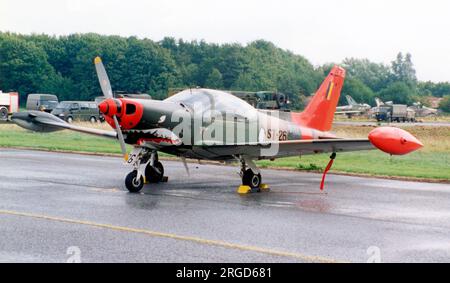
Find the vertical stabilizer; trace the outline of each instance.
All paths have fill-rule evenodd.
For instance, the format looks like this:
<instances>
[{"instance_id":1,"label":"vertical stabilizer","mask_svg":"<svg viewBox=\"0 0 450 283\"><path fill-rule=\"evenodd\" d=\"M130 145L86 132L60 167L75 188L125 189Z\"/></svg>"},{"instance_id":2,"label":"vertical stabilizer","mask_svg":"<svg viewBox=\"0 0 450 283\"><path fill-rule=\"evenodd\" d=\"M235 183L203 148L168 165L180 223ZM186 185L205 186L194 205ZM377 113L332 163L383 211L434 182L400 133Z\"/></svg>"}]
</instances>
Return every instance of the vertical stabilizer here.
<instances>
[{"instance_id":1,"label":"vertical stabilizer","mask_svg":"<svg viewBox=\"0 0 450 283\"><path fill-rule=\"evenodd\" d=\"M328 131L331 129L334 116L345 78L345 70L338 66L334 66L317 91L308 105L302 113L292 113L292 118L293 122L304 126L322 131Z\"/></svg>"}]
</instances>

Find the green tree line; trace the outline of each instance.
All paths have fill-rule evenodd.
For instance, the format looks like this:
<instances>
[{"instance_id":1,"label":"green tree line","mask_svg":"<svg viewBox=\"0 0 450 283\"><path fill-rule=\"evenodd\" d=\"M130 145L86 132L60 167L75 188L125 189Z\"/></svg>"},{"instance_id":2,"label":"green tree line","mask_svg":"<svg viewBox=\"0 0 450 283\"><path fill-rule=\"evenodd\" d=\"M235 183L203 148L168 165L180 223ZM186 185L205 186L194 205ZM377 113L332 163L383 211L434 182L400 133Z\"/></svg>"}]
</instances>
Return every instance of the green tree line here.
<instances>
[{"instance_id":1,"label":"green tree line","mask_svg":"<svg viewBox=\"0 0 450 283\"><path fill-rule=\"evenodd\" d=\"M101 56L109 75L114 90L136 93L148 93L157 99L166 98L169 88L202 87L230 90L256 91L261 90L272 90L287 93L297 109L301 107L306 97L313 93L331 68L333 63L315 67L304 57L282 49L267 41L257 40L244 46L240 44L217 44L200 41L185 41L181 39L165 38L159 42L133 37L107 36L96 34L75 34L57 37L40 34L25 35L10 33L0 33L0 88L4 91L14 90L20 93L21 101L25 101L27 93L50 93L57 94L61 100L91 100L101 94L93 63L94 56ZM347 70L347 77L341 98L348 94L358 101L373 104L376 96L386 101L391 100L397 103L411 103L426 96L442 97L450 94L450 83L419 82L416 77L411 55L399 53L390 65L375 63L365 59L348 58L339 64Z\"/></svg>"}]
</instances>

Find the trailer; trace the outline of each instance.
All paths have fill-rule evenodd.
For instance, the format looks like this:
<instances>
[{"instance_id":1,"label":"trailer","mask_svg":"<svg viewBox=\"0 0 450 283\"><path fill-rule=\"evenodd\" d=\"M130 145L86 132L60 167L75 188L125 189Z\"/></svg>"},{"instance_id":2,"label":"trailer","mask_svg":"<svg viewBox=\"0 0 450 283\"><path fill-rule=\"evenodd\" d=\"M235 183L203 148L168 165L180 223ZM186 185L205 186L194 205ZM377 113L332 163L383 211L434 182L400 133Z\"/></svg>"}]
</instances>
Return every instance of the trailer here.
<instances>
[{"instance_id":1,"label":"trailer","mask_svg":"<svg viewBox=\"0 0 450 283\"><path fill-rule=\"evenodd\" d=\"M4 93L0 90L0 121L5 121L7 120L9 115L11 114L19 111L19 97L18 93L14 92Z\"/></svg>"}]
</instances>

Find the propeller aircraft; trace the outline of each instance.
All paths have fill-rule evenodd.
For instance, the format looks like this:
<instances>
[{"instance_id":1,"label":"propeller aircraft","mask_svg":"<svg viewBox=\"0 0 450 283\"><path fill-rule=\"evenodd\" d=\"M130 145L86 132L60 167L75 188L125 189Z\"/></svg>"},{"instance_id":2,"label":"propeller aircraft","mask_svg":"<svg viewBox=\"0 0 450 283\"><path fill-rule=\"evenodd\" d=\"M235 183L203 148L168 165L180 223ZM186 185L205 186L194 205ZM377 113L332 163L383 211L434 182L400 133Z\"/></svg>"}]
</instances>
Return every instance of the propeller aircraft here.
<instances>
[{"instance_id":1,"label":"propeller aircraft","mask_svg":"<svg viewBox=\"0 0 450 283\"><path fill-rule=\"evenodd\" d=\"M261 172L255 164L255 160L268 159L272 160L282 157L331 152L330 161L322 177L321 189L323 189L326 174L331 167L337 153L352 151L378 149L392 155L403 155L416 150L423 146L421 142L404 130L392 127L379 127L371 131L367 138L356 139L340 138L330 132L334 115L345 77L345 70L338 66L334 66L317 91L304 111L300 113L257 109L239 98L224 91L198 88L184 90L162 101L124 97L120 98L114 97L106 71L100 58L96 57L94 62L101 88L105 99L98 106L106 121L116 131L108 131L79 126L67 123L57 117L45 112L31 111L14 113L11 120L18 125L30 130L42 132L50 132L66 129L118 140L126 163L133 168L125 179L126 188L131 192L138 192L143 188L144 183L164 181L164 168L158 157L158 151L178 156L182 159L187 170L186 158L202 160L214 160L228 162L238 161L240 165L240 174L243 184L238 188L238 193L247 193L269 188L262 181ZM132 153L127 153L126 144L133 145Z\"/></svg>"}]
</instances>

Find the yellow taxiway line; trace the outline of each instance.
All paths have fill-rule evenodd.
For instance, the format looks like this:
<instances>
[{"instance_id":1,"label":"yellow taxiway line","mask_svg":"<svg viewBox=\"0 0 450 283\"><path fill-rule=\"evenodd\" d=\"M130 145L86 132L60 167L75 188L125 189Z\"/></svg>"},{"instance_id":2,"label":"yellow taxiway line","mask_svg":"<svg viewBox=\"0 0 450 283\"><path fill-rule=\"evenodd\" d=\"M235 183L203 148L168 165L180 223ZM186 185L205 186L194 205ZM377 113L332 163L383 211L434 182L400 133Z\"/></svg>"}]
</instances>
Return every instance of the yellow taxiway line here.
<instances>
[{"instance_id":1,"label":"yellow taxiway line","mask_svg":"<svg viewBox=\"0 0 450 283\"><path fill-rule=\"evenodd\" d=\"M0 210L0 214L7 215L19 216L52 221L75 224L107 229L117 231L128 232L142 234L154 237L166 238L192 242L200 244L215 246L238 250L253 252L276 256L294 258L309 262L332 263L342 262L336 260L318 256L311 256L298 253L281 251L259 247L232 243L219 240L212 240L191 236L184 236L171 233L161 232L144 229L98 223L89 221L65 218L51 216L31 213L7 210Z\"/></svg>"}]
</instances>

